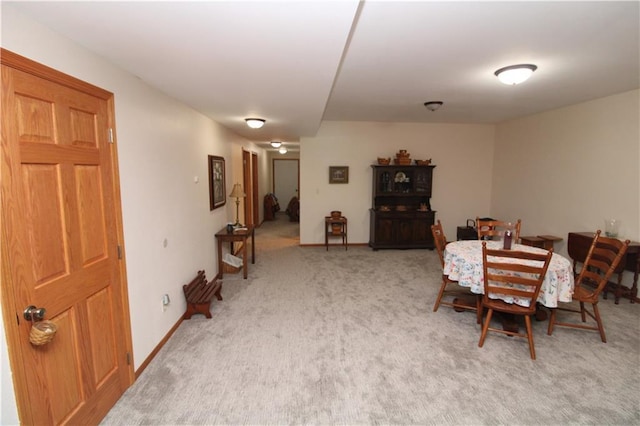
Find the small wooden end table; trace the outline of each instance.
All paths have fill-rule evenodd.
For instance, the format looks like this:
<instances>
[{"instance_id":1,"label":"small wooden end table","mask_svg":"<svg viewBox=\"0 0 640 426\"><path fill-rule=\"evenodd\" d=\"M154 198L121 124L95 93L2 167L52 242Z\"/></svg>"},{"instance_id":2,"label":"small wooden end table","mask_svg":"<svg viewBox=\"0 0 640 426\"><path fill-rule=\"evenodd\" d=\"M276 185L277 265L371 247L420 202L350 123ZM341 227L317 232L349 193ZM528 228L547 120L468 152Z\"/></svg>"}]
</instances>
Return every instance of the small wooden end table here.
<instances>
[{"instance_id":1,"label":"small wooden end table","mask_svg":"<svg viewBox=\"0 0 640 426\"><path fill-rule=\"evenodd\" d=\"M251 263L255 265L255 227L252 225L245 225L246 229L242 230L240 229L228 232L226 226L216 233L215 235L217 242L218 277L223 278L222 246L223 242L230 242L230 253L234 255L234 242L242 242L243 274L244 279L247 279L248 273L247 248L247 241L248 237L251 237L251 254L252 258Z\"/></svg>"}]
</instances>

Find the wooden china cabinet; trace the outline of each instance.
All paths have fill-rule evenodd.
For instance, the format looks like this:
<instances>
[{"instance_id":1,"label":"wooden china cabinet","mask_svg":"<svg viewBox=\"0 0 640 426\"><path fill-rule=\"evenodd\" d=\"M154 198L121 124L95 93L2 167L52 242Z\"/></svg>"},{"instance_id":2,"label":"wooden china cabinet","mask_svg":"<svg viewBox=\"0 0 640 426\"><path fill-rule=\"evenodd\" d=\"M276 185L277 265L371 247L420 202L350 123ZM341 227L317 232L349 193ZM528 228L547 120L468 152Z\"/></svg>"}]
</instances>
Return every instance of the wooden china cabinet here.
<instances>
[{"instance_id":1,"label":"wooden china cabinet","mask_svg":"<svg viewBox=\"0 0 640 426\"><path fill-rule=\"evenodd\" d=\"M370 237L369 246L375 250L380 249L392 249L427 248L431 249L435 247L431 230L435 217L435 211L431 210L430 200L432 191L432 177L435 166L401 165L372 165L373 171L372 206L370 210Z\"/></svg>"}]
</instances>

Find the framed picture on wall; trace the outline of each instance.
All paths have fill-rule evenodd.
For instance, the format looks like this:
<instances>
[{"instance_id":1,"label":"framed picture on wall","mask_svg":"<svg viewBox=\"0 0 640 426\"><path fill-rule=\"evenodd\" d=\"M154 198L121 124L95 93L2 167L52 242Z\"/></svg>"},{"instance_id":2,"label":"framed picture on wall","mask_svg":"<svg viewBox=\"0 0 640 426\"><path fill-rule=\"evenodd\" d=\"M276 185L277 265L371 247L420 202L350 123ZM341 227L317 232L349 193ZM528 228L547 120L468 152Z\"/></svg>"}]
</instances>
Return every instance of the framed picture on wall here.
<instances>
[{"instance_id":1,"label":"framed picture on wall","mask_svg":"<svg viewBox=\"0 0 640 426\"><path fill-rule=\"evenodd\" d=\"M210 210L213 210L226 204L226 198L225 167L225 161L223 157L209 155L208 158L209 185L210 199Z\"/></svg>"},{"instance_id":2,"label":"framed picture on wall","mask_svg":"<svg viewBox=\"0 0 640 426\"><path fill-rule=\"evenodd\" d=\"M348 175L349 170L348 166L329 166L329 183L332 184L344 183L348 183L349 173Z\"/></svg>"}]
</instances>

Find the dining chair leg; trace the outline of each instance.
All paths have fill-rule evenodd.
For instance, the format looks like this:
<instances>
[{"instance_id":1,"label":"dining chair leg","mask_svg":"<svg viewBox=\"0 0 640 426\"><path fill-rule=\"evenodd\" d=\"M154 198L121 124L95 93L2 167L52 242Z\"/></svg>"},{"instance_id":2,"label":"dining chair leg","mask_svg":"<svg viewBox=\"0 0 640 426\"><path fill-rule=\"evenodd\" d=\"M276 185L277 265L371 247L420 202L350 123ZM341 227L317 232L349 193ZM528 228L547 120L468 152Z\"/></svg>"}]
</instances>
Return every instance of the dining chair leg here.
<instances>
[{"instance_id":1,"label":"dining chair leg","mask_svg":"<svg viewBox=\"0 0 640 426\"><path fill-rule=\"evenodd\" d=\"M533 336L531 323L531 319L529 315L525 315L524 317L526 328L527 335L531 357L534 361L536 358L534 346Z\"/></svg>"},{"instance_id":2,"label":"dining chair leg","mask_svg":"<svg viewBox=\"0 0 640 426\"><path fill-rule=\"evenodd\" d=\"M547 333L548 335L552 335L556 319L556 315L557 309L554 308L549 311L551 312L550 314L549 323Z\"/></svg>"},{"instance_id":3,"label":"dining chair leg","mask_svg":"<svg viewBox=\"0 0 640 426\"><path fill-rule=\"evenodd\" d=\"M600 333L601 339L603 343L606 343L606 338L604 329L597 304L598 303L593 303L595 304L592 304L594 316L597 323L598 329Z\"/></svg>"},{"instance_id":4,"label":"dining chair leg","mask_svg":"<svg viewBox=\"0 0 640 426\"><path fill-rule=\"evenodd\" d=\"M488 309L487 315L484 322L480 339L478 346L481 347L483 346L489 326L493 312L493 309Z\"/></svg>"},{"instance_id":5,"label":"dining chair leg","mask_svg":"<svg viewBox=\"0 0 640 426\"><path fill-rule=\"evenodd\" d=\"M476 304L477 320L477 324L482 324L482 317L483 311L482 296L477 294L476 299Z\"/></svg>"},{"instance_id":6,"label":"dining chair leg","mask_svg":"<svg viewBox=\"0 0 640 426\"><path fill-rule=\"evenodd\" d=\"M447 284L445 280L443 279L436 301L434 305L433 311L435 312L437 311L439 307Z\"/></svg>"},{"instance_id":7,"label":"dining chair leg","mask_svg":"<svg viewBox=\"0 0 640 426\"><path fill-rule=\"evenodd\" d=\"M579 304L580 306L580 310L581 314L582 322L586 322L586 314L585 309L584 302L580 302Z\"/></svg>"}]
</instances>

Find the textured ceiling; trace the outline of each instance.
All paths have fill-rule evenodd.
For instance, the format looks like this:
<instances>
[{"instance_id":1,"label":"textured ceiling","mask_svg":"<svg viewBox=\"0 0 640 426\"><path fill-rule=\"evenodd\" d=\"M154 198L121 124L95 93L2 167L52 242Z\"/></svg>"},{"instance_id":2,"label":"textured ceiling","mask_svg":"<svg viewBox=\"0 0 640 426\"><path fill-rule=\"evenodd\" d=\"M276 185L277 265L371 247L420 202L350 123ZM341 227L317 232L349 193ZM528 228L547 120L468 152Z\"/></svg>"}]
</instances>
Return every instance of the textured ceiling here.
<instances>
[{"instance_id":1,"label":"textured ceiling","mask_svg":"<svg viewBox=\"0 0 640 426\"><path fill-rule=\"evenodd\" d=\"M402 122L493 123L638 88L640 84L640 2L553 2L313 1L264 1L132 2L3 2L93 51L241 135L266 146L269 140L281 140L293 148L300 137L314 136L322 120ZM539 67L529 81L517 86L504 86L493 74L497 68L517 63L533 63ZM248 129L243 119L254 115L268 120L261 130ZM441 100L445 105L435 113L425 110L424 101Z\"/></svg>"}]
</instances>

